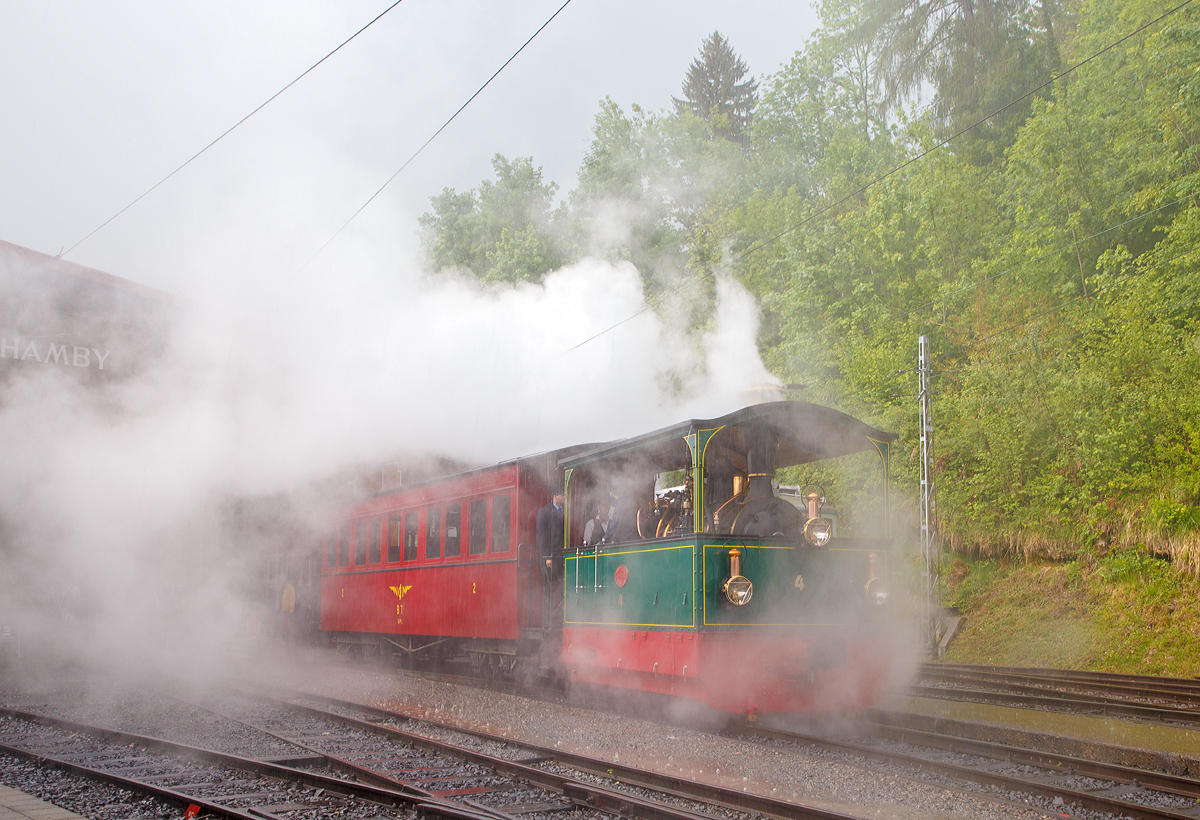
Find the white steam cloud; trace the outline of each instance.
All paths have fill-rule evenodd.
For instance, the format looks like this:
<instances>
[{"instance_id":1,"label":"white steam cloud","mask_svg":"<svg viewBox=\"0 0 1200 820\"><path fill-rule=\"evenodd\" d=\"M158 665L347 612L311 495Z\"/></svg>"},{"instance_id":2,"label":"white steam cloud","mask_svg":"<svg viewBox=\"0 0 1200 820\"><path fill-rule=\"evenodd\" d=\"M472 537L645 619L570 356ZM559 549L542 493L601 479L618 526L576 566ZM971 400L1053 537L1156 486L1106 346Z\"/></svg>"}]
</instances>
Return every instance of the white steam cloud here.
<instances>
[{"instance_id":1,"label":"white steam cloud","mask_svg":"<svg viewBox=\"0 0 1200 820\"><path fill-rule=\"evenodd\" d=\"M237 309L203 303L188 304L161 357L138 375L98 387L63 377L54 367L12 368L0 414L0 451L6 453L0 483L0 620L23 627L27 648L56 645L68 652L120 658L195 658L246 628L244 598L257 544L230 544L227 515L237 498L290 497L276 526L290 537L320 519L331 496L312 489L352 465L379 464L399 454L425 453L481 464L575 443L629 436L686 418L720 415L746 403L745 389L771 380L757 352L758 305L740 285L721 280L711 330L697 339L647 311L574 351L569 348L645 308L642 280L632 265L586 260L549 275L541 285L483 287L467 276L326 277L258 300L241 299Z\"/></svg>"}]
</instances>

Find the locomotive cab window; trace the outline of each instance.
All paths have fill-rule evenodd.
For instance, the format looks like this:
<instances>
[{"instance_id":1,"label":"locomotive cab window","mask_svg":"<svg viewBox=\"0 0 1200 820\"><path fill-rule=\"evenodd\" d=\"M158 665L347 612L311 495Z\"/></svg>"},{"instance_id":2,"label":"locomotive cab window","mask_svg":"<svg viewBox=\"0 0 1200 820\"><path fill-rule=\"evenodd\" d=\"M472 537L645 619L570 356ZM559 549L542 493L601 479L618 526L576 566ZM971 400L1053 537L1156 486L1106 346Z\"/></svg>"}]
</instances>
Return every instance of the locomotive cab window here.
<instances>
[{"instance_id":1,"label":"locomotive cab window","mask_svg":"<svg viewBox=\"0 0 1200 820\"><path fill-rule=\"evenodd\" d=\"M509 552L510 540L510 519L511 501L509 495L496 497L492 503L492 553Z\"/></svg>"},{"instance_id":2,"label":"locomotive cab window","mask_svg":"<svg viewBox=\"0 0 1200 820\"><path fill-rule=\"evenodd\" d=\"M399 514L389 516L389 532L387 558L388 563L394 563L400 561L402 540L403 522L403 516Z\"/></svg>"},{"instance_id":3,"label":"locomotive cab window","mask_svg":"<svg viewBox=\"0 0 1200 820\"><path fill-rule=\"evenodd\" d=\"M478 499L470 502L469 515L468 555L483 555L486 550L486 538L487 526L486 522L487 512L487 501L483 499Z\"/></svg>"},{"instance_id":4,"label":"locomotive cab window","mask_svg":"<svg viewBox=\"0 0 1200 820\"><path fill-rule=\"evenodd\" d=\"M372 564L380 563L381 554L381 519L377 518L371 520L369 541L370 547L368 562Z\"/></svg>"},{"instance_id":5,"label":"locomotive cab window","mask_svg":"<svg viewBox=\"0 0 1200 820\"><path fill-rule=\"evenodd\" d=\"M692 452L683 437L671 437L650 443L634 451L621 450L610 456L580 466L572 474L569 490L568 540L574 546L594 546L691 535L694 528L694 499Z\"/></svg>"},{"instance_id":6,"label":"locomotive cab window","mask_svg":"<svg viewBox=\"0 0 1200 820\"><path fill-rule=\"evenodd\" d=\"M447 505L445 516L444 552L446 557L456 557L460 555L461 504Z\"/></svg>"},{"instance_id":7,"label":"locomotive cab window","mask_svg":"<svg viewBox=\"0 0 1200 820\"><path fill-rule=\"evenodd\" d=\"M419 525L418 514L416 511L405 514L404 541L404 561L416 561L418 558L418 545Z\"/></svg>"},{"instance_id":8,"label":"locomotive cab window","mask_svg":"<svg viewBox=\"0 0 1200 820\"><path fill-rule=\"evenodd\" d=\"M441 537L442 533L441 524L441 508L431 508L426 511L426 548L425 555L426 559L436 559L441 557Z\"/></svg>"}]
</instances>

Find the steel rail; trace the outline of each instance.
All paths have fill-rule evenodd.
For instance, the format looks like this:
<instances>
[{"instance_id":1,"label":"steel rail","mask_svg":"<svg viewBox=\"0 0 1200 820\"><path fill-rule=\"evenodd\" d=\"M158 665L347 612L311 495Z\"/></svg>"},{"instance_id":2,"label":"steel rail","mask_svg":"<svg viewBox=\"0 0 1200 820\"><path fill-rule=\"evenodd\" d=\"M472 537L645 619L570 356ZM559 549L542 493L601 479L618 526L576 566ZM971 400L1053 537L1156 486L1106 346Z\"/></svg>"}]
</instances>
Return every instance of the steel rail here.
<instances>
[{"instance_id":1,"label":"steel rail","mask_svg":"<svg viewBox=\"0 0 1200 820\"><path fill-rule=\"evenodd\" d=\"M1200 678L1187 678L1165 677L1127 673L1116 673L1082 670L1028 667L1010 667L994 665L977 665L936 662L927 662L920 665L922 669L930 667L972 671L975 670L996 673L1029 674L1044 677L1057 677L1101 681L1109 681L1127 683L1143 683L1152 685L1174 687L1184 691L1200 693Z\"/></svg>"},{"instance_id":2,"label":"steel rail","mask_svg":"<svg viewBox=\"0 0 1200 820\"><path fill-rule=\"evenodd\" d=\"M274 763L237 756L154 737L94 726L0 706L0 715L121 744L123 746L133 745L198 762L210 763L258 775L264 775L383 805L415 807L432 814L460 820L496 820L476 811L413 787L396 788L394 783L387 788L345 780ZM36 752L23 751L41 760L75 769L82 773L93 773L105 780L164 795L164 799L180 800L186 797L188 801L206 808L208 801L131 778L92 768ZM236 812L230 816L256 818L254 814L246 815L239 810L226 807L221 811ZM5 744L4 750L21 748Z\"/></svg>"},{"instance_id":3,"label":"steel rail","mask_svg":"<svg viewBox=\"0 0 1200 820\"><path fill-rule=\"evenodd\" d=\"M739 732L740 736L751 738L757 736L817 747L827 751L861 757L868 760L909 767L934 774L974 783L1047 798L1060 798L1067 803L1075 803L1087 809L1141 820L1195 820L1195 814L1185 814L1117 799L1035 782L1028 780L897 752L890 752L865 746L780 730L757 727Z\"/></svg>"},{"instance_id":4,"label":"steel rail","mask_svg":"<svg viewBox=\"0 0 1200 820\"><path fill-rule=\"evenodd\" d=\"M1018 692L1001 692L973 689L912 685L908 690L910 696L947 700L984 702L999 705L1013 705L1054 708L1072 712L1117 717L1134 717L1190 725L1200 725L1200 710L1191 710L1152 706L1099 698L1045 694L1022 694Z\"/></svg>"},{"instance_id":5,"label":"steel rail","mask_svg":"<svg viewBox=\"0 0 1200 820\"><path fill-rule=\"evenodd\" d=\"M923 664L920 670L921 678L984 680L1008 684L1015 682L1071 687L1115 694L1129 694L1139 698L1156 697L1200 705L1200 681L1134 676L1111 675L1107 673L1075 672L1068 670L1048 670L932 664Z\"/></svg>"},{"instance_id":6,"label":"steel rail","mask_svg":"<svg viewBox=\"0 0 1200 820\"><path fill-rule=\"evenodd\" d=\"M899 727L880 722L873 722L869 725L875 734L891 740L958 753L966 753L1003 761L1045 768L1061 774L1084 776L1142 786L1187 797L1200 799L1200 780L1116 764L1094 761L1071 756L915 729Z\"/></svg>"},{"instance_id":7,"label":"steel rail","mask_svg":"<svg viewBox=\"0 0 1200 820\"><path fill-rule=\"evenodd\" d=\"M421 795L427 800L434 801L441 799L431 791L420 788L362 765L322 750L297 738L286 736L251 722L234 717L217 710L195 704L188 704L196 708L203 709L226 720L246 727L276 739L304 749L328 762L330 766L352 775L361 780L385 788L392 788ZM482 814L498 820L517 820L516 816L465 798L451 802L460 802Z\"/></svg>"},{"instance_id":8,"label":"steel rail","mask_svg":"<svg viewBox=\"0 0 1200 820\"><path fill-rule=\"evenodd\" d=\"M0 742L0 753L23 759L41 766L65 770L89 779L102 782L137 793L154 797L186 811L191 805L198 805L204 810L220 817L235 818L239 820L262 820L262 816L253 814L210 800L193 796L132 778L114 774L73 762L57 758Z\"/></svg>"},{"instance_id":9,"label":"steel rail","mask_svg":"<svg viewBox=\"0 0 1200 820\"><path fill-rule=\"evenodd\" d=\"M698 816L654 801L640 799L623 792L594 785L532 767L533 762L554 761L565 766L632 786L655 790L679 799L690 800L741 812L751 812L779 820L852 820L849 815L799 803L794 803L702 783L474 730L420 720L381 708L306 692L288 692L286 698L299 698L402 723L423 723L469 736L504 744L531 752L534 758L525 762L513 761L442 743L427 737L302 704L271 698L275 702L367 731L383 734L431 751L462 756L545 787L556 789L588 806L629 816L633 809L639 816L666 820L677 815Z\"/></svg>"}]
</instances>

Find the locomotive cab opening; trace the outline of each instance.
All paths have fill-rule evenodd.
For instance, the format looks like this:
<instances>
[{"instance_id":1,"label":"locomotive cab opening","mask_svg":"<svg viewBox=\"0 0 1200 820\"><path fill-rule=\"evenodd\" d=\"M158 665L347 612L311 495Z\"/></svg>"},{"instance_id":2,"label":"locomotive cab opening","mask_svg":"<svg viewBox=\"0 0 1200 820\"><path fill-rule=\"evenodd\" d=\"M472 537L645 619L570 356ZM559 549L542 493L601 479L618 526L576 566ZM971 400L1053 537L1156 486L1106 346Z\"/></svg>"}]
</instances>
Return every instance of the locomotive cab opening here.
<instances>
[{"instance_id":1,"label":"locomotive cab opening","mask_svg":"<svg viewBox=\"0 0 1200 820\"><path fill-rule=\"evenodd\" d=\"M573 475L569 489L569 525L566 529L566 546L568 550L656 539L692 533L693 487L690 453L685 441L673 440L604 459Z\"/></svg>"},{"instance_id":2,"label":"locomotive cab opening","mask_svg":"<svg viewBox=\"0 0 1200 820\"><path fill-rule=\"evenodd\" d=\"M773 402L751 406L717 419L691 420L645 435L616 442L560 460L567 490L565 535L567 622L572 604L594 596L621 611L635 590L618 589L614 604L602 590L617 590L615 578L604 578L599 568L613 561L624 567L623 580L656 549L692 542L701 571L710 573L689 600L709 604L739 624L801 621L842 622L852 605L867 611L885 602L889 554L887 501L888 457L894 435L877 430L837 410L799 402ZM657 590L645 590L652 602L667 595L656 580ZM612 620L629 619L628 613L616 612ZM647 613L647 622L655 623L660 613ZM619 555L638 555L621 565Z\"/></svg>"}]
</instances>

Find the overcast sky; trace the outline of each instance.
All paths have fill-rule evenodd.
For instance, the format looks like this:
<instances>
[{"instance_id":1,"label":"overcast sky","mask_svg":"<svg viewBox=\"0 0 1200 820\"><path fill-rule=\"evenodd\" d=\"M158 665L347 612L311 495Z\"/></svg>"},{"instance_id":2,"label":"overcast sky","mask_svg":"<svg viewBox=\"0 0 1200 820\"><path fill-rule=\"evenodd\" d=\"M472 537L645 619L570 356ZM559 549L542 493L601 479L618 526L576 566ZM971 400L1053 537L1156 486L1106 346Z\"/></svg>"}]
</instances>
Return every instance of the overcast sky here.
<instances>
[{"instance_id":1,"label":"overcast sky","mask_svg":"<svg viewBox=\"0 0 1200 820\"><path fill-rule=\"evenodd\" d=\"M221 274L270 288L297 287L309 276L345 275L359 265L401 265L415 250L416 219L442 187L470 188L489 175L491 155L531 156L564 191L571 189L599 101L607 94L624 107L667 108L703 38L714 29L725 34L760 79L788 61L815 26L815 13L804 3L574 1L368 209L299 276L295 273L388 176L557 8L561 1L407 0L169 182L68 255L71 260L197 297ZM52 254L73 244L389 5L387 0L354 2L32 3L0 1L0 238Z\"/></svg>"}]
</instances>

